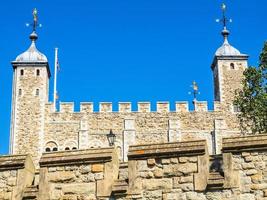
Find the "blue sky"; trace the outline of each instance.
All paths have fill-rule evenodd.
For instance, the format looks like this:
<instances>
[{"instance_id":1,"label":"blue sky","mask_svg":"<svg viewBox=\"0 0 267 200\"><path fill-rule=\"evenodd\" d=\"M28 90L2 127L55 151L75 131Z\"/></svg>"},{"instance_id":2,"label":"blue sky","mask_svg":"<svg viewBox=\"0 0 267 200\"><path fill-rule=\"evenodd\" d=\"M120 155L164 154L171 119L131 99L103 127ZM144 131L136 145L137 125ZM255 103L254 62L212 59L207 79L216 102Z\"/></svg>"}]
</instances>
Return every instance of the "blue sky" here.
<instances>
[{"instance_id":1,"label":"blue sky","mask_svg":"<svg viewBox=\"0 0 267 200\"><path fill-rule=\"evenodd\" d=\"M175 101L192 101L192 96L188 95L192 81L196 80L199 85L200 92L199 99L209 101L211 109L213 97L212 73L210 67L215 51L223 43L220 33L222 26L216 23L215 19L221 17L220 6L221 0L190 0L184 1L170 0L64 0L45 1L41 0L10 0L1 2L0 13L1 18L0 23L0 90L1 94L0 103L0 154L6 154L8 149L11 103L12 69L10 62L19 54L26 50L30 44L28 37L32 30L24 25L32 20L32 10L35 6L39 12L39 20L43 27L38 30L39 38L37 42L38 49L48 57L51 69L53 70L54 56L54 48L58 46L61 70L58 76L58 88L61 101L74 101L78 110L80 101L91 101L97 104L101 101L109 101L115 104L120 101L128 101L133 102L133 109L136 109L136 101L151 101L153 110L157 101L170 101L172 110ZM229 26L231 33L229 40L231 44L242 52L250 55L249 65L257 65L259 53L267 35L266 14L267 0L257 0L257 2L250 0L226 0L228 8L227 15L234 20ZM53 82L53 76L50 82L50 94L52 94Z\"/></svg>"}]
</instances>

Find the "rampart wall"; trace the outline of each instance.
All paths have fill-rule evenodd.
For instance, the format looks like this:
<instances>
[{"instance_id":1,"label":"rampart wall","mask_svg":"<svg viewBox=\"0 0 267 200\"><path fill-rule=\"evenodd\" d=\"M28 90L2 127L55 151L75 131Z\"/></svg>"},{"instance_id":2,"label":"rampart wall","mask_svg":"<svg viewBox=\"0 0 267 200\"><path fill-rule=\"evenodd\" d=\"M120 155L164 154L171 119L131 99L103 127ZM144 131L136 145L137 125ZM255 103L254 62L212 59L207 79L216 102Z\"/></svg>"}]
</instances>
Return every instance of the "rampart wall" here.
<instances>
[{"instance_id":1,"label":"rampart wall","mask_svg":"<svg viewBox=\"0 0 267 200\"><path fill-rule=\"evenodd\" d=\"M99 110L95 112L93 103L81 103L79 112L74 112L74 103L60 103L60 108L58 112L54 112L52 104L46 104L45 125L45 136L44 140L46 144L50 142L57 146L58 150L63 150L67 148L88 149L86 148L109 146L109 144L106 136L112 128L116 136L116 144L119 148L121 153L120 158L125 161L127 160L127 154L129 145L154 143L160 142L164 143L168 142L185 141L197 139L204 139L208 141L208 149L211 154L220 152L221 146L221 136L228 137L236 135L240 133L238 122L235 113L221 109L219 101L214 103L214 110L210 111L208 109L207 102L196 102L195 111L189 111L188 102L176 102L174 111L170 110L170 106L169 102L158 102L155 111L151 110L151 102L138 102L136 111L132 110L132 103L119 103L117 112L112 109L112 103L104 102L99 104Z\"/></svg>"},{"instance_id":2,"label":"rampart wall","mask_svg":"<svg viewBox=\"0 0 267 200\"><path fill-rule=\"evenodd\" d=\"M209 155L207 148L207 141L199 140L184 142L162 143L147 145L138 145L130 146L128 156L128 163L119 163L116 148L104 148L44 153L39 163L40 169L36 171L29 155L0 156L0 199L10 199L14 200L29 199L36 199L40 200L51 199L55 200L64 199L98 199L102 200L115 199L135 199L172 200L176 199L189 200L248 200L262 200L267 198L267 135L223 138L222 153L215 156Z\"/></svg>"}]
</instances>

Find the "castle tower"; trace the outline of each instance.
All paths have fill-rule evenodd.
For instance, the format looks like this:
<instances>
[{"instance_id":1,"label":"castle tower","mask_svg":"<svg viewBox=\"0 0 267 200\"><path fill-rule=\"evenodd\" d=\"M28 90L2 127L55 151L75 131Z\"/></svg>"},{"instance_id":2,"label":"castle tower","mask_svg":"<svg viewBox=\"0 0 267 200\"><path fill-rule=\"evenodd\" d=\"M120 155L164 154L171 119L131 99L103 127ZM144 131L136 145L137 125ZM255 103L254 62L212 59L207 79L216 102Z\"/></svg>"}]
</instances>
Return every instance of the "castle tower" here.
<instances>
[{"instance_id":1,"label":"castle tower","mask_svg":"<svg viewBox=\"0 0 267 200\"><path fill-rule=\"evenodd\" d=\"M223 24L223 29L221 33L223 37L224 41L221 47L217 49L213 62L211 67L213 72L214 86L214 95L215 101L219 101L225 110L232 111L235 109L233 102L235 95L236 90L242 87L243 72L247 68L247 64L248 56L244 54L241 54L239 50L230 45L228 41L228 37L230 33L227 29L226 26L227 21L231 21L225 17L225 6L224 3L222 7L223 13L223 17L221 21Z\"/></svg>"},{"instance_id":2,"label":"castle tower","mask_svg":"<svg viewBox=\"0 0 267 200\"><path fill-rule=\"evenodd\" d=\"M10 154L22 154L31 153L35 161L40 156L43 149L44 123L45 105L48 101L48 96L50 72L47 57L36 49L36 41L38 37L36 33L37 19L37 11L34 9L34 16L33 31L30 35L31 44L28 50L21 54L12 62L13 70L13 79L12 102L11 128L10 149Z\"/></svg>"}]
</instances>

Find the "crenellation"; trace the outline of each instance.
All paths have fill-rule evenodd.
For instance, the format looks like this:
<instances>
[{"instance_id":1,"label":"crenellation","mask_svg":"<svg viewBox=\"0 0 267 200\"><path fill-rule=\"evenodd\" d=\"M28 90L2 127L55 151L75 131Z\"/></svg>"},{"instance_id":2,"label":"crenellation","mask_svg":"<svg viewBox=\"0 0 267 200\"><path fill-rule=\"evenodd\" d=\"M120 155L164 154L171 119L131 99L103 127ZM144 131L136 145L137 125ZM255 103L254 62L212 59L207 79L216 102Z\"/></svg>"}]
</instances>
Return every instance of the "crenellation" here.
<instances>
[{"instance_id":1,"label":"crenellation","mask_svg":"<svg viewBox=\"0 0 267 200\"><path fill-rule=\"evenodd\" d=\"M168 102L157 102L157 112L162 113L170 112L170 103Z\"/></svg>"},{"instance_id":2,"label":"crenellation","mask_svg":"<svg viewBox=\"0 0 267 200\"><path fill-rule=\"evenodd\" d=\"M80 105L80 112L83 113L92 113L94 108L93 102L81 102Z\"/></svg>"},{"instance_id":3,"label":"crenellation","mask_svg":"<svg viewBox=\"0 0 267 200\"><path fill-rule=\"evenodd\" d=\"M200 112L207 112L208 110L208 106L207 101L196 101L195 104L195 111Z\"/></svg>"},{"instance_id":4,"label":"crenellation","mask_svg":"<svg viewBox=\"0 0 267 200\"><path fill-rule=\"evenodd\" d=\"M119 112L123 112L122 113L126 112L127 113L132 112L132 106L131 102L119 102Z\"/></svg>"},{"instance_id":5,"label":"crenellation","mask_svg":"<svg viewBox=\"0 0 267 200\"><path fill-rule=\"evenodd\" d=\"M105 113L106 112L112 112L113 111L112 108L112 103L110 102L100 102L99 105L99 112Z\"/></svg>"},{"instance_id":6,"label":"crenellation","mask_svg":"<svg viewBox=\"0 0 267 200\"><path fill-rule=\"evenodd\" d=\"M188 112L189 110L189 106L187 101L177 101L176 103L175 101L175 106L176 112Z\"/></svg>"},{"instance_id":7,"label":"crenellation","mask_svg":"<svg viewBox=\"0 0 267 200\"><path fill-rule=\"evenodd\" d=\"M145 112L143 113L151 112L151 103L149 102L139 102L137 103L138 111L139 112Z\"/></svg>"},{"instance_id":8,"label":"crenellation","mask_svg":"<svg viewBox=\"0 0 267 200\"><path fill-rule=\"evenodd\" d=\"M80 113L91 115L89 114L112 113L128 113L134 115L138 115L138 113L153 113L151 106L151 102L137 102L137 112L132 109L132 102L118 102L118 111L113 110L113 103L109 102L99 102L99 111L95 110L94 102L80 102L80 110L74 113ZM195 112L212 112L214 111L219 112L223 112L223 109L221 107L221 103L217 101L214 101L214 110L208 110L208 103L205 101L197 101ZM170 102L164 102L160 101L156 103L156 112L159 114L172 113L171 106ZM192 113L189 109L189 102L182 101L175 102L175 113L183 113L187 112ZM73 113L74 111L74 102L60 102L59 113ZM48 115L48 113L54 113L54 106L52 102L45 103L45 111Z\"/></svg>"},{"instance_id":9,"label":"crenellation","mask_svg":"<svg viewBox=\"0 0 267 200\"><path fill-rule=\"evenodd\" d=\"M74 111L74 102L60 102L59 108L59 112L62 113L73 113Z\"/></svg>"}]
</instances>

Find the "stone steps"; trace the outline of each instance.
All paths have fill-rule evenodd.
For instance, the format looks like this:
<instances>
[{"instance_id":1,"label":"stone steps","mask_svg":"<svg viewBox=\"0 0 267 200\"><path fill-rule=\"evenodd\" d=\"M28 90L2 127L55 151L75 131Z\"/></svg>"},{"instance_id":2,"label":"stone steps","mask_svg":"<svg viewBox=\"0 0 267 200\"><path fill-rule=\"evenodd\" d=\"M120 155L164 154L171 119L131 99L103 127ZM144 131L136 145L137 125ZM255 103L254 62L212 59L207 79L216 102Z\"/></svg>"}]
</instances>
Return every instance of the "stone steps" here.
<instances>
[{"instance_id":1,"label":"stone steps","mask_svg":"<svg viewBox=\"0 0 267 200\"><path fill-rule=\"evenodd\" d=\"M35 186L30 186L26 188L23 194L23 200L27 200L29 199L33 200L37 200L38 192L38 186L34 185Z\"/></svg>"},{"instance_id":2,"label":"stone steps","mask_svg":"<svg viewBox=\"0 0 267 200\"><path fill-rule=\"evenodd\" d=\"M119 174L118 178L113 185L112 189L112 193L116 196L124 196L126 194L128 187L128 163L126 162L121 162L119 166Z\"/></svg>"},{"instance_id":3,"label":"stone steps","mask_svg":"<svg viewBox=\"0 0 267 200\"><path fill-rule=\"evenodd\" d=\"M209 189L218 189L223 187L224 181L224 177L218 172L211 172L209 175L207 187Z\"/></svg>"},{"instance_id":4,"label":"stone steps","mask_svg":"<svg viewBox=\"0 0 267 200\"><path fill-rule=\"evenodd\" d=\"M124 193L126 192L128 187L128 183L124 180L116 180L114 184L112 189L113 193Z\"/></svg>"},{"instance_id":5,"label":"stone steps","mask_svg":"<svg viewBox=\"0 0 267 200\"><path fill-rule=\"evenodd\" d=\"M207 186L207 189L222 189L222 188L224 184L224 174L222 166L222 155L211 155L209 160L210 162L209 174Z\"/></svg>"}]
</instances>

